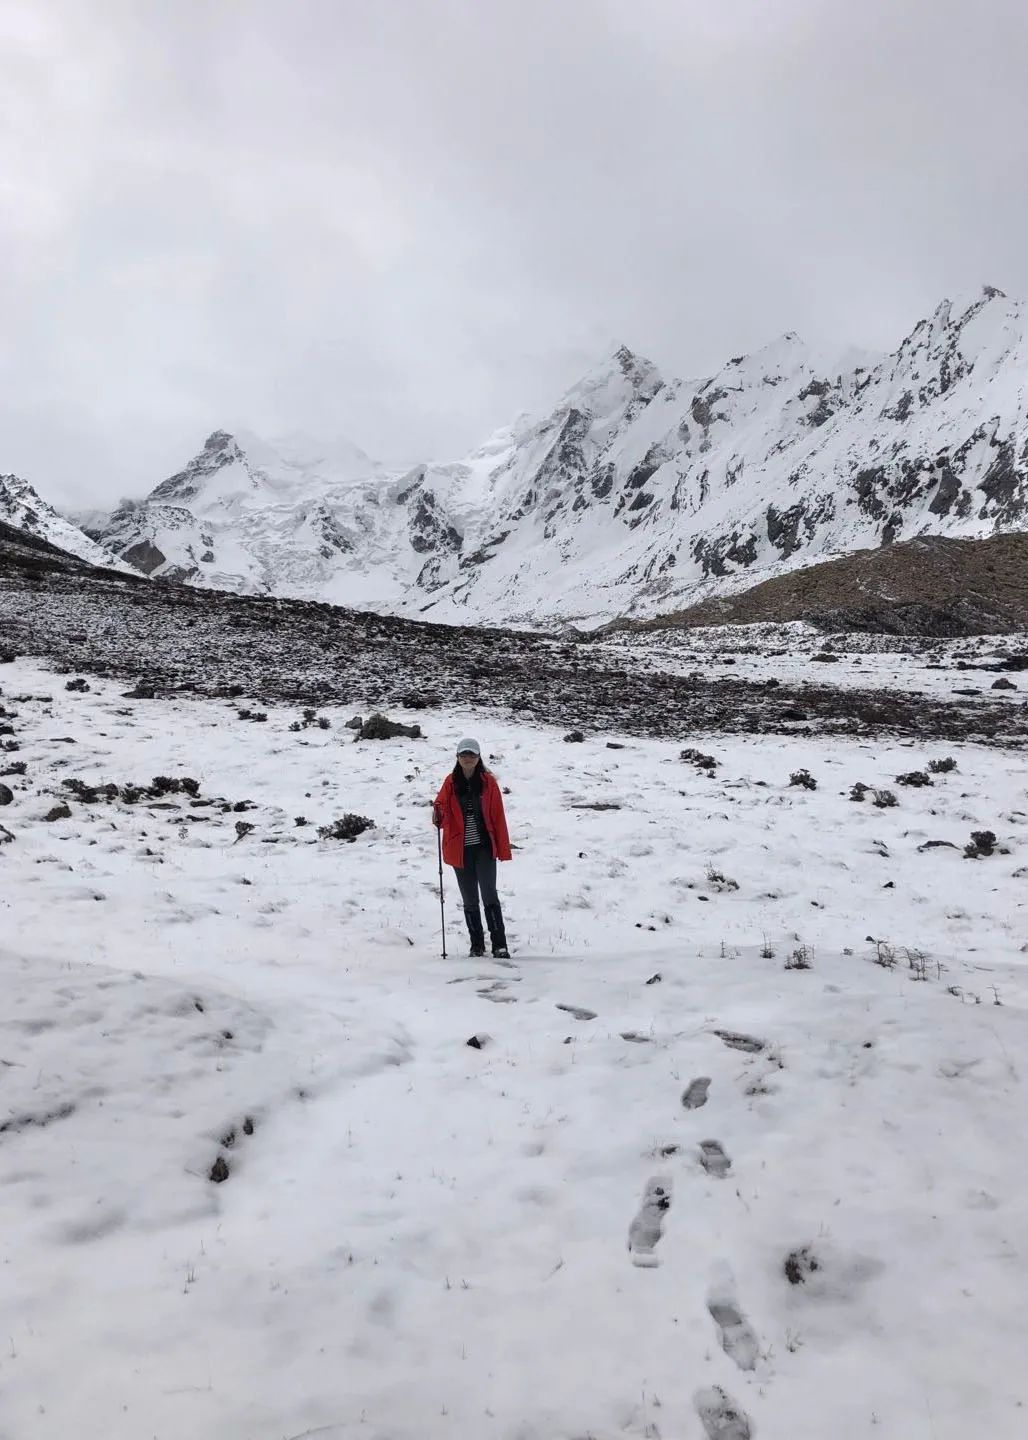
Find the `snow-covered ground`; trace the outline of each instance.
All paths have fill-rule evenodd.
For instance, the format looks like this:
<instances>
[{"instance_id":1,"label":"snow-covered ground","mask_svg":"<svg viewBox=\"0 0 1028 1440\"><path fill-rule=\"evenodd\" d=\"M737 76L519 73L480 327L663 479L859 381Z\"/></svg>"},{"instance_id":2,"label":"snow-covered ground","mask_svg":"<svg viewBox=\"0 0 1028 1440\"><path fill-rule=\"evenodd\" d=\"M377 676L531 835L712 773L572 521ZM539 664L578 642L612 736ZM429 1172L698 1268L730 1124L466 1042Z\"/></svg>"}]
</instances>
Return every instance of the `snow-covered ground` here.
<instances>
[{"instance_id":1,"label":"snow-covered ground","mask_svg":"<svg viewBox=\"0 0 1028 1440\"><path fill-rule=\"evenodd\" d=\"M828 684L841 689L884 689L943 699L977 690L984 706L1024 704L1028 701L1028 675L989 669L1011 655L1027 653L1023 635L985 636L940 640L866 633L829 634L805 622L615 631L590 647L597 653L610 653L620 665L639 673L709 676L721 667L735 679L762 682L772 677L787 685Z\"/></svg>"},{"instance_id":2,"label":"snow-covered ground","mask_svg":"<svg viewBox=\"0 0 1028 1440\"><path fill-rule=\"evenodd\" d=\"M124 685L91 678L89 693L67 692L65 677L25 658L0 667L9 751L0 849L0 1429L2 1440L364 1440L611 1440L621 1436L684 1440L1014 1440L1028 1434L1025 1053L1028 1037L1028 787L1022 755L1010 750L799 737L694 737L719 762L712 774L679 756L680 744L609 734L566 745L560 731L456 709L418 713L426 739L353 744L346 708L324 711L332 726L290 731L296 710L268 707L264 723L238 719L236 702L123 699ZM440 957L436 846L428 809L460 734L479 734L504 787L516 859L499 870L513 961L468 961L454 885L446 875L449 959ZM155 776L193 777L200 789L152 800L69 801L72 817L47 821L67 779L148 785ZM376 821L354 844L318 839L316 829L349 811ZM959 767L916 789L894 779L951 754ZM847 799L856 781L896 792L893 809ZM996 832L996 853L965 860L962 846L976 830ZM817 789L788 784L805 767Z\"/></svg>"}]
</instances>

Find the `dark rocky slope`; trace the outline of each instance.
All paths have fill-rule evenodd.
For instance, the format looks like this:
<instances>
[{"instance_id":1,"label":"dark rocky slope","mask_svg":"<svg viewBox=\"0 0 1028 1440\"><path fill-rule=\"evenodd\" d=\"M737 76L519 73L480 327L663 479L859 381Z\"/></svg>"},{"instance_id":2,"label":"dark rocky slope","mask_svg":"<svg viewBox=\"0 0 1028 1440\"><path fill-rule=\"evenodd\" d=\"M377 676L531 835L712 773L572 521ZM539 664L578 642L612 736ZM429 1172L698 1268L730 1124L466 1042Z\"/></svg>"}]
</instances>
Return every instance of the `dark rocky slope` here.
<instances>
[{"instance_id":1,"label":"dark rocky slope","mask_svg":"<svg viewBox=\"0 0 1028 1440\"><path fill-rule=\"evenodd\" d=\"M897 734L930 741L974 737L990 743L1023 744L1028 738L1028 705L1012 703L992 705L875 690L849 691L828 685L744 681L711 672L710 678L630 671L611 648L592 641L557 639L517 631L432 625L309 602L242 597L169 583L161 586L82 566L57 552L10 540L0 544L0 660L22 653L50 657L62 670L115 676L131 682L135 703L164 692L191 692L314 705L424 709L441 703L470 702L484 711L497 706L535 721L592 731L688 738L696 732L790 733L803 726L838 734Z\"/></svg>"}]
</instances>

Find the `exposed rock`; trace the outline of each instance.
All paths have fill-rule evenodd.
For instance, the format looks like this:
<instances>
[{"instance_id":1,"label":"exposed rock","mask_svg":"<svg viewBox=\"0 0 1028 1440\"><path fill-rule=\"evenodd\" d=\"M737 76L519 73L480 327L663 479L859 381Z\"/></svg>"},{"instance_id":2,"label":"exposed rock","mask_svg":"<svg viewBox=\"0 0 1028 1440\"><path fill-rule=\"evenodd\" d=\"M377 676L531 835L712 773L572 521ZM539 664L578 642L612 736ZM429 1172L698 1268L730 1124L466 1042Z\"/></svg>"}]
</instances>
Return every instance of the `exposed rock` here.
<instances>
[{"instance_id":1,"label":"exposed rock","mask_svg":"<svg viewBox=\"0 0 1028 1440\"><path fill-rule=\"evenodd\" d=\"M391 720L383 714L377 712L362 724L356 736L357 740L380 740L403 736L410 738L423 738L420 724L405 725Z\"/></svg>"}]
</instances>

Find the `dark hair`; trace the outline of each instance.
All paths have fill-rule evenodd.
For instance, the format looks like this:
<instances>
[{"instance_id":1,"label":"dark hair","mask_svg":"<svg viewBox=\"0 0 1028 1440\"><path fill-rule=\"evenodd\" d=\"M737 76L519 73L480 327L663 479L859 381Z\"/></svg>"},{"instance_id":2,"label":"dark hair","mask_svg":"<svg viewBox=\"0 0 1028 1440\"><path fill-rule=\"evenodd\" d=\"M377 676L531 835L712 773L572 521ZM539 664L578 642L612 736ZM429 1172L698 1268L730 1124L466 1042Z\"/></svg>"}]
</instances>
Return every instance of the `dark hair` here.
<instances>
[{"instance_id":1,"label":"dark hair","mask_svg":"<svg viewBox=\"0 0 1028 1440\"><path fill-rule=\"evenodd\" d=\"M470 777L466 778L460 763L456 762L452 773L454 784L459 794L464 795L469 789L480 795L482 788L482 776L487 773L480 754Z\"/></svg>"}]
</instances>

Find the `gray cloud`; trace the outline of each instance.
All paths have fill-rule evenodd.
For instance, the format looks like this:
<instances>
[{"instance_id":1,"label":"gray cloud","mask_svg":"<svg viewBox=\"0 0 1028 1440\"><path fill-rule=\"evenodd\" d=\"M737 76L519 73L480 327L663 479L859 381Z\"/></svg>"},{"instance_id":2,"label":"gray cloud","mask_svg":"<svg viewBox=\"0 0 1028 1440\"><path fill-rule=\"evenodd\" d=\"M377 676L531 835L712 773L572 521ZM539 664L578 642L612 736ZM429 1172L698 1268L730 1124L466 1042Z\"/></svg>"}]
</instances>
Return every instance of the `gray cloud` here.
<instances>
[{"instance_id":1,"label":"gray cloud","mask_svg":"<svg viewBox=\"0 0 1028 1440\"><path fill-rule=\"evenodd\" d=\"M1027 296L1028 10L1020 0L861 0L702 0L151 0L8 0L0 13L3 163L0 169L0 470L17 469L54 500L88 505L144 489L178 466L217 425L344 435L389 460L458 454L521 410L545 404L612 343L623 340L676 374L699 375L788 329L828 342L889 347L944 295L991 283Z\"/></svg>"}]
</instances>

